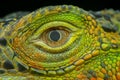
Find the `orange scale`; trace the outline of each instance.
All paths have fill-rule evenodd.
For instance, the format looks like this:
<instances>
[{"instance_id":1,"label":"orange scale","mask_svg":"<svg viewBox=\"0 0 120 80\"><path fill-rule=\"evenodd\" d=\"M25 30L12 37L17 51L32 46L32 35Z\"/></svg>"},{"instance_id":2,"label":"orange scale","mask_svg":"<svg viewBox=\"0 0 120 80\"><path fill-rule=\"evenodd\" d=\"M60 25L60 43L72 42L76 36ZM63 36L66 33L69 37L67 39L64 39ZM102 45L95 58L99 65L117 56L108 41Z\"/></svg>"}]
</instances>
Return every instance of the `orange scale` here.
<instances>
[{"instance_id":1,"label":"orange scale","mask_svg":"<svg viewBox=\"0 0 120 80\"><path fill-rule=\"evenodd\" d=\"M97 80L105 80L103 79L98 77Z\"/></svg>"},{"instance_id":2,"label":"orange scale","mask_svg":"<svg viewBox=\"0 0 120 80\"><path fill-rule=\"evenodd\" d=\"M41 62L46 60L47 56L46 58L46 55L39 53L34 53L32 56L32 58L33 60Z\"/></svg>"},{"instance_id":3,"label":"orange scale","mask_svg":"<svg viewBox=\"0 0 120 80\"><path fill-rule=\"evenodd\" d=\"M97 80L97 78L93 77L91 78L89 79L91 80Z\"/></svg>"},{"instance_id":4,"label":"orange scale","mask_svg":"<svg viewBox=\"0 0 120 80\"><path fill-rule=\"evenodd\" d=\"M28 64L30 67L42 70L44 70L43 66L39 64L38 63L33 61L29 59L27 59L27 62L30 62Z\"/></svg>"},{"instance_id":5,"label":"orange scale","mask_svg":"<svg viewBox=\"0 0 120 80\"><path fill-rule=\"evenodd\" d=\"M87 77L87 76L82 74L78 74L77 77L79 79L86 79Z\"/></svg>"},{"instance_id":6,"label":"orange scale","mask_svg":"<svg viewBox=\"0 0 120 80\"><path fill-rule=\"evenodd\" d=\"M102 67L101 72L105 74L106 73L108 72L103 68Z\"/></svg>"},{"instance_id":7,"label":"orange scale","mask_svg":"<svg viewBox=\"0 0 120 80\"><path fill-rule=\"evenodd\" d=\"M120 80L120 73L117 73L116 76L117 80Z\"/></svg>"}]
</instances>

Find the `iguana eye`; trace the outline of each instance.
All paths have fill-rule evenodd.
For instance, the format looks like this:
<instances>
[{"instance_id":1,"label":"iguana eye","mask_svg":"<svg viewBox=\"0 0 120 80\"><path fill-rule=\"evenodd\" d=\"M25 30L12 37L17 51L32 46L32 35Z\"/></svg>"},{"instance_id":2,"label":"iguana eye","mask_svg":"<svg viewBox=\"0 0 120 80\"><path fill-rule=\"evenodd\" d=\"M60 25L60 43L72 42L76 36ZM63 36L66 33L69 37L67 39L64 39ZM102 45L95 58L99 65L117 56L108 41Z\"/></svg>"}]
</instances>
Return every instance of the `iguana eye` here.
<instances>
[{"instance_id":1,"label":"iguana eye","mask_svg":"<svg viewBox=\"0 0 120 80\"><path fill-rule=\"evenodd\" d=\"M65 42L68 40L70 33L70 31L63 29L58 29L59 27L57 29L53 28L51 28L43 32L42 35L41 34L39 38L46 44L51 47L57 47L62 45L66 43Z\"/></svg>"},{"instance_id":2,"label":"iguana eye","mask_svg":"<svg viewBox=\"0 0 120 80\"><path fill-rule=\"evenodd\" d=\"M52 53L57 53L62 52L69 48L72 42L73 42L79 37L75 35L80 34L79 31L80 30L71 24L65 22L59 21L54 21L52 22L51 22L44 24L37 30L36 31L30 39L28 39L28 42L31 42L32 45L41 50L46 51Z\"/></svg>"}]
</instances>

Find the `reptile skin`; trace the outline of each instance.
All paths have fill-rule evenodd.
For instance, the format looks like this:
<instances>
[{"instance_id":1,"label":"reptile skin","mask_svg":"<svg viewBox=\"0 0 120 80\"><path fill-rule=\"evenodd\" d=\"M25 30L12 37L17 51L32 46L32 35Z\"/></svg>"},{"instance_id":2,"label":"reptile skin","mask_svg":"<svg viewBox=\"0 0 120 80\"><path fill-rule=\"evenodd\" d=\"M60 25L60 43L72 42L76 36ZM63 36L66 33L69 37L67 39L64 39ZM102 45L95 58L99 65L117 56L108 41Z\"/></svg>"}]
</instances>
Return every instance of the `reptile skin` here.
<instances>
[{"instance_id":1,"label":"reptile skin","mask_svg":"<svg viewBox=\"0 0 120 80\"><path fill-rule=\"evenodd\" d=\"M120 80L120 11L115 11L111 9L109 10L104 10L95 12L93 11L86 11L82 9L75 6L69 5L60 5L56 6L52 6L44 7L30 13L28 12L20 12L11 14L5 17L0 19L0 80Z\"/></svg>"}]
</instances>

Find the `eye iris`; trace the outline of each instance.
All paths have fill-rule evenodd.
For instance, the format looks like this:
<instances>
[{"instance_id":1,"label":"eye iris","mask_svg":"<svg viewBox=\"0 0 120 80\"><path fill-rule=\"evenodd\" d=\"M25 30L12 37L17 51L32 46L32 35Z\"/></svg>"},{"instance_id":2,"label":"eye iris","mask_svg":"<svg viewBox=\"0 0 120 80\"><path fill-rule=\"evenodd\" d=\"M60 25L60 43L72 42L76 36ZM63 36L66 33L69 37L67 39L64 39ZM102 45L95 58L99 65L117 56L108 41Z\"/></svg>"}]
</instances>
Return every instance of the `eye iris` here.
<instances>
[{"instance_id":1,"label":"eye iris","mask_svg":"<svg viewBox=\"0 0 120 80\"><path fill-rule=\"evenodd\" d=\"M54 31L51 31L49 36L52 41L58 41L60 38L60 33L56 30L52 30Z\"/></svg>"}]
</instances>

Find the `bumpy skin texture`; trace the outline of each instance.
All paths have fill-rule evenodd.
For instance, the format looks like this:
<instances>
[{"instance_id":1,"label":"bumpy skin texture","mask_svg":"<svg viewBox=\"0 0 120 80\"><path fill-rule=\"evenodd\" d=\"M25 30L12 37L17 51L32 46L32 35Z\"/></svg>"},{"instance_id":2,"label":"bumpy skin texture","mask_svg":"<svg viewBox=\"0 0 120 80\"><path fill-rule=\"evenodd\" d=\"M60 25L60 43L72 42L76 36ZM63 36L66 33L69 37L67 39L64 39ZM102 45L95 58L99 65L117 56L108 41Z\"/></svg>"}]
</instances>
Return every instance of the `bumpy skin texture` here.
<instances>
[{"instance_id":1,"label":"bumpy skin texture","mask_svg":"<svg viewBox=\"0 0 120 80\"><path fill-rule=\"evenodd\" d=\"M9 15L2 19L0 19L0 80L120 80L120 24L120 12L112 10L105 10L96 12L90 11L86 11L80 8L74 6L68 5L64 5L60 6L50 6L39 9L31 13L23 12L25 13L20 12ZM55 32L55 34L51 33Z\"/></svg>"}]
</instances>

